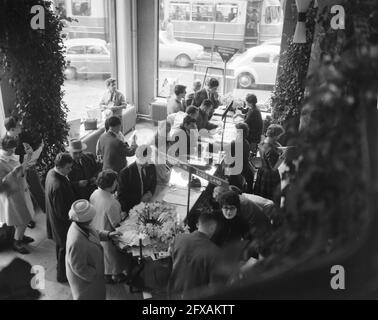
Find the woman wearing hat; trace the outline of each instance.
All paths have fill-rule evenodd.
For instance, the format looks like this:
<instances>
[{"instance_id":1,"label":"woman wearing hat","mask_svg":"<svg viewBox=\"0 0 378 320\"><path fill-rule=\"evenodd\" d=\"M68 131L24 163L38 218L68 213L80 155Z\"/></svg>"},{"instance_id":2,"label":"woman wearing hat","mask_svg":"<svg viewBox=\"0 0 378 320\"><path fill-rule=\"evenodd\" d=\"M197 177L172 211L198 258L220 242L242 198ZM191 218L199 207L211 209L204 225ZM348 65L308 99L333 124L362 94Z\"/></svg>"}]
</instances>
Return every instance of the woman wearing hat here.
<instances>
[{"instance_id":1,"label":"woman wearing hat","mask_svg":"<svg viewBox=\"0 0 378 320\"><path fill-rule=\"evenodd\" d=\"M74 300L104 300L106 297L106 292L104 274L104 254L100 241L109 241L118 236L118 232L103 231L99 232L91 227L91 223L96 214L95 208L86 200L79 200L74 202L69 213L69 217L73 221L70 227L67 235L66 250L66 271L67 277L72 293Z\"/></svg>"},{"instance_id":2,"label":"woman wearing hat","mask_svg":"<svg viewBox=\"0 0 378 320\"><path fill-rule=\"evenodd\" d=\"M33 239L24 235L27 226L34 215L34 210L29 189L26 180L25 171L30 163L33 151L29 145L24 145L26 158L22 166L15 155L15 151L18 143L17 138L9 136L5 136L1 141L0 160L0 182L8 185L8 192L0 193L0 223L5 223L9 226L15 226L15 231L13 249L22 254L29 254L29 250L24 245L34 241Z\"/></svg>"},{"instance_id":3,"label":"woman wearing hat","mask_svg":"<svg viewBox=\"0 0 378 320\"><path fill-rule=\"evenodd\" d=\"M114 195L118 185L118 177L116 172L112 170L104 170L99 175L97 181L98 189L94 191L90 198L90 203L97 209L97 214L92 222L92 226L97 230L115 231L126 214L121 211L121 205ZM131 262L129 257L117 250L117 249L112 242L101 242L104 249L105 267L105 277L108 283L117 283L127 279L123 272L129 267Z\"/></svg>"}]
</instances>

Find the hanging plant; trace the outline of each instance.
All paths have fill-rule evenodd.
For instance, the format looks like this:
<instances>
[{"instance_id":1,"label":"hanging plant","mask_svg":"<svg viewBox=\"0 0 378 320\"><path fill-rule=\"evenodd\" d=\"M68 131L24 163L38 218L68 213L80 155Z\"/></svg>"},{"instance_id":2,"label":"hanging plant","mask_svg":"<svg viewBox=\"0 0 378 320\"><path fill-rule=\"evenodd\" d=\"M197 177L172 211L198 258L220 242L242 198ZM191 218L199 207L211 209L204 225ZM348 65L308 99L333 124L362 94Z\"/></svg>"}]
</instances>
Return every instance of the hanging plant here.
<instances>
[{"instance_id":1,"label":"hanging plant","mask_svg":"<svg viewBox=\"0 0 378 320\"><path fill-rule=\"evenodd\" d=\"M6 0L0 2L0 65L9 80L10 85L14 90L16 98L15 105L15 114L23 120L23 127L31 136L36 137L42 136L45 146L39 161L38 167L43 177L52 166L56 155L63 150L68 135L67 114L67 105L62 101L63 93L61 88L65 80L64 76L65 62L63 54L63 46L61 34L63 26L61 19L52 12L50 1L36 0ZM30 22L33 16L30 9L37 4L45 8L45 29L35 30L31 28Z\"/></svg>"},{"instance_id":2,"label":"hanging plant","mask_svg":"<svg viewBox=\"0 0 378 320\"><path fill-rule=\"evenodd\" d=\"M288 38L288 47L286 51L281 54L278 79L271 99L272 107L272 114L273 122L283 125L288 132L297 132L299 122L300 110L305 94L306 79L310 60L311 50L314 34L317 9L313 8L308 10L306 22L307 32L306 37L308 42L304 44L293 43L293 37Z\"/></svg>"}]
</instances>

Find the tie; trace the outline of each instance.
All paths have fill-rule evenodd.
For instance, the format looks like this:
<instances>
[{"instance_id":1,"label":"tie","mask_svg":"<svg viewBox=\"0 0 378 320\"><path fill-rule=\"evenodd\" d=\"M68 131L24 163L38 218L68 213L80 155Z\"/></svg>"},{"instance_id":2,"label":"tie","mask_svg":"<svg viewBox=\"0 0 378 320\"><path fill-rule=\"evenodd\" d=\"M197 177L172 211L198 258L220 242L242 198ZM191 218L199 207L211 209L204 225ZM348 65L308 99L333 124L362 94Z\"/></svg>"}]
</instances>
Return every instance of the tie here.
<instances>
[{"instance_id":1,"label":"tie","mask_svg":"<svg viewBox=\"0 0 378 320\"><path fill-rule=\"evenodd\" d=\"M114 101L115 94L113 91L110 98L110 102L114 102L113 99Z\"/></svg>"},{"instance_id":2,"label":"tie","mask_svg":"<svg viewBox=\"0 0 378 320\"><path fill-rule=\"evenodd\" d=\"M143 193L144 194L148 191L148 187L146 179L146 168L144 167L141 168L142 177Z\"/></svg>"}]
</instances>

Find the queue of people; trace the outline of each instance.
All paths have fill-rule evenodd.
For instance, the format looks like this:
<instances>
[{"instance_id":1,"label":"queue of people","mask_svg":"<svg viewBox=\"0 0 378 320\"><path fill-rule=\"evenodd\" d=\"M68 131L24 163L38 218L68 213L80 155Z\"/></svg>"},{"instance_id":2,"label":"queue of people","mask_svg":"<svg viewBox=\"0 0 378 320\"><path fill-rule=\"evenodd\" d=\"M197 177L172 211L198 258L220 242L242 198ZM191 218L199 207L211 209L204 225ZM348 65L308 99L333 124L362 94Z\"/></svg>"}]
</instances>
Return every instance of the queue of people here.
<instances>
[{"instance_id":1,"label":"queue of people","mask_svg":"<svg viewBox=\"0 0 378 320\"><path fill-rule=\"evenodd\" d=\"M106 283L112 284L130 280L132 269L132 257L119 251L114 242L119 235L116 230L128 216L129 211L139 203L152 201L158 181L169 181L171 166L146 162L147 150L138 153L135 134L130 146L121 133L121 121L118 112L124 104L124 97L115 88L115 82L111 78L107 83L108 91L102 100L103 107L114 112L106 121L106 130L99 139L96 149L96 155L86 151L87 146L81 140L71 140L66 151L56 155L55 166L47 174L44 189L36 175L35 165L44 143L39 139L27 142L22 136L22 124L16 119L6 119L7 134L1 139L0 162L0 180L5 192L0 192L0 221L16 228L13 249L22 254L30 253L26 245L34 240L24 234L30 223L38 206L46 213L48 239L55 241L57 265L57 282L69 283L74 299L106 299ZM234 273L240 271L240 260L246 243L256 243L247 258L260 259L270 250L265 245L265 239L274 232L279 220L278 215L280 183L278 168L285 159L285 153L278 142L279 137L285 132L281 126L271 125L263 138L262 118L254 95L248 95L246 99L245 122L236 124L239 136L232 144L243 141L243 169L238 177L229 177L230 188L214 188L211 211L200 213L196 231L190 234L177 235L170 249L173 265L168 287L169 298L193 298L202 290L212 289L227 283ZM186 138L185 155L192 154L193 131L216 129L216 125L210 122L214 111L220 104L217 90L220 82L211 78L206 88L201 89L197 80L190 95L186 100L186 87L177 85L164 126L160 126L152 144L156 153L160 143L173 145L182 132ZM252 155L256 155L258 150L262 160L262 166L255 172L250 163ZM126 157L136 156L136 160L128 165Z\"/></svg>"}]
</instances>

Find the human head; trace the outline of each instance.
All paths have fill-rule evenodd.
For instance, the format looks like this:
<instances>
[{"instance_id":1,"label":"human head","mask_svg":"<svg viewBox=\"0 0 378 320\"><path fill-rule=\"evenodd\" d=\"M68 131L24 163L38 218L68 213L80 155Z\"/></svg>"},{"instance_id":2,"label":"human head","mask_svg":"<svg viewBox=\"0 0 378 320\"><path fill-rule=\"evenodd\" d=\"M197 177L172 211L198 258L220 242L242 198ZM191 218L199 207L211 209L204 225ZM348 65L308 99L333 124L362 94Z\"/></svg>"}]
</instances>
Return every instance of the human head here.
<instances>
[{"instance_id":1,"label":"human head","mask_svg":"<svg viewBox=\"0 0 378 320\"><path fill-rule=\"evenodd\" d=\"M247 94L246 98L246 102L250 105L255 106L257 103L257 99L256 95L252 94Z\"/></svg>"},{"instance_id":2,"label":"human head","mask_svg":"<svg viewBox=\"0 0 378 320\"><path fill-rule=\"evenodd\" d=\"M11 116L11 117L6 118L4 122L4 126L9 136L18 136L21 132L21 124L19 120L15 117Z\"/></svg>"},{"instance_id":3,"label":"human head","mask_svg":"<svg viewBox=\"0 0 378 320\"><path fill-rule=\"evenodd\" d=\"M220 196L220 204L222 211L224 217L228 220L230 220L234 218L237 214L240 209L240 200L239 196L236 192L232 191L227 191Z\"/></svg>"},{"instance_id":4,"label":"human head","mask_svg":"<svg viewBox=\"0 0 378 320\"><path fill-rule=\"evenodd\" d=\"M213 105L211 101L207 99L203 101L200 107L201 110L206 112L209 116L213 111Z\"/></svg>"},{"instance_id":5,"label":"human head","mask_svg":"<svg viewBox=\"0 0 378 320\"><path fill-rule=\"evenodd\" d=\"M198 108L195 106L191 105L186 108L186 111L187 115L188 115L194 119L197 119L199 112Z\"/></svg>"},{"instance_id":6,"label":"human head","mask_svg":"<svg viewBox=\"0 0 378 320\"><path fill-rule=\"evenodd\" d=\"M151 161L151 150L150 146L146 145L141 145L143 146L139 146L136 151L136 162L142 167L144 167L148 166Z\"/></svg>"},{"instance_id":7,"label":"human head","mask_svg":"<svg viewBox=\"0 0 378 320\"><path fill-rule=\"evenodd\" d=\"M204 233L210 238L213 236L217 228L218 220L218 216L216 213L210 212L202 212L199 217L198 220L198 231Z\"/></svg>"},{"instance_id":8,"label":"human head","mask_svg":"<svg viewBox=\"0 0 378 320\"><path fill-rule=\"evenodd\" d=\"M119 133L121 129L121 121L117 116L113 116L108 119L108 126L110 130L116 133Z\"/></svg>"},{"instance_id":9,"label":"human head","mask_svg":"<svg viewBox=\"0 0 378 320\"><path fill-rule=\"evenodd\" d=\"M187 130L195 129L197 128L196 124L196 120L195 119L188 115L186 116L185 117L183 121L183 127Z\"/></svg>"},{"instance_id":10,"label":"human head","mask_svg":"<svg viewBox=\"0 0 378 320\"><path fill-rule=\"evenodd\" d=\"M214 188L213 193L213 199L217 201L219 204L220 200L221 195L228 191L229 191L229 189L222 187L218 186Z\"/></svg>"},{"instance_id":11,"label":"human head","mask_svg":"<svg viewBox=\"0 0 378 320\"><path fill-rule=\"evenodd\" d=\"M176 85L174 90L175 96L176 94L177 99L183 99L185 97L186 93L186 86L180 85Z\"/></svg>"},{"instance_id":12,"label":"human head","mask_svg":"<svg viewBox=\"0 0 378 320\"><path fill-rule=\"evenodd\" d=\"M219 81L215 78L210 78L208 85L208 89L213 93L215 93L218 89L219 85Z\"/></svg>"},{"instance_id":13,"label":"human head","mask_svg":"<svg viewBox=\"0 0 378 320\"><path fill-rule=\"evenodd\" d=\"M195 92L201 89L202 84L201 80L197 79L193 82L193 91Z\"/></svg>"},{"instance_id":14,"label":"human head","mask_svg":"<svg viewBox=\"0 0 378 320\"><path fill-rule=\"evenodd\" d=\"M247 124L242 122L235 124L235 128L238 130L242 130L243 134L243 139L247 139L247 138L249 134L249 128ZM239 134L239 131L238 132Z\"/></svg>"},{"instance_id":15,"label":"human head","mask_svg":"<svg viewBox=\"0 0 378 320\"><path fill-rule=\"evenodd\" d=\"M110 169L103 170L105 171L100 172L97 178L97 185L100 189L113 193L116 191L118 184L118 176L116 172Z\"/></svg>"},{"instance_id":16,"label":"human head","mask_svg":"<svg viewBox=\"0 0 378 320\"><path fill-rule=\"evenodd\" d=\"M73 160L70 154L68 153L60 153L56 156L55 161L55 166L63 175L67 176L70 172L72 168Z\"/></svg>"},{"instance_id":17,"label":"human head","mask_svg":"<svg viewBox=\"0 0 378 320\"><path fill-rule=\"evenodd\" d=\"M70 220L83 225L89 225L92 221L96 214L96 210L92 204L87 200L81 199L82 200L78 200L73 203L69 212L69 216Z\"/></svg>"},{"instance_id":18,"label":"human head","mask_svg":"<svg viewBox=\"0 0 378 320\"><path fill-rule=\"evenodd\" d=\"M1 143L1 147L6 153L6 154L10 156L14 154L16 148L18 143L18 141L16 137L6 135L2 138Z\"/></svg>"},{"instance_id":19,"label":"human head","mask_svg":"<svg viewBox=\"0 0 378 320\"><path fill-rule=\"evenodd\" d=\"M285 133L285 132L284 128L280 125L276 124L271 124L267 129L266 133L267 137L274 139L277 139Z\"/></svg>"},{"instance_id":20,"label":"human head","mask_svg":"<svg viewBox=\"0 0 378 320\"><path fill-rule=\"evenodd\" d=\"M74 161L79 161L80 157L82 156L83 152L87 147L87 145L80 140L76 139L72 139L68 148L67 149Z\"/></svg>"},{"instance_id":21,"label":"human head","mask_svg":"<svg viewBox=\"0 0 378 320\"><path fill-rule=\"evenodd\" d=\"M117 86L116 79L112 78L110 78L105 81L106 87L110 92L114 92L116 89L116 84Z\"/></svg>"}]
</instances>

